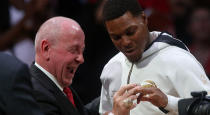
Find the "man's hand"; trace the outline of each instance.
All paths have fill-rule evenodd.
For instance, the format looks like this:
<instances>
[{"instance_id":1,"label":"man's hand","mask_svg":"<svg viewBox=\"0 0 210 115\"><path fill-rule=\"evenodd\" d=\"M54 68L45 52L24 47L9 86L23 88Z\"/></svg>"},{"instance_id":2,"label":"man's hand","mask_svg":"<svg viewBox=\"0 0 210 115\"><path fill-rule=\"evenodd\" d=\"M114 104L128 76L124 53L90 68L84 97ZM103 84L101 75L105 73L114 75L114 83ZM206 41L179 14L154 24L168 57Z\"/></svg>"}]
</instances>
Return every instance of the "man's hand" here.
<instances>
[{"instance_id":1,"label":"man's hand","mask_svg":"<svg viewBox=\"0 0 210 115\"><path fill-rule=\"evenodd\" d=\"M113 108L112 113L115 115L129 115L131 109L135 108L136 106L136 104L132 102L139 97L137 96L136 95L140 89L140 86L138 86L135 84L130 84L125 86L124 86L119 89L114 95L113 100Z\"/></svg>"},{"instance_id":2,"label":"man's hand","mask_svg":"<svg viewBox=\"0 0 210 115\"><path fill-rule=\"evenodd\" d=\"M152 103L154 105L158 107L163 107L163 108L167 106L168 102L168 99L166 95L158 88L154 87L150 87L146 88L141 87L139 90L140 95L137 100L137 104L138 103L141 101L148 101Z\"/></svg>"},{"instance_id":3,"label":"man's hand","mask_svg":"<svg viewBox=\"0 0 210 115\"><path fill-rule=\"evenodd\" d=\"M154 105L158 107L163 107L163 108L167 106L168 102L168 98L167 97L159 88L155 87L143 87L139 86L136 84L129 84L122 87L114 94L113 101L113 108L112 113L115 115L129 115L131 109L135 108L137 104L133 103L133 100L137 99L137 103L139 103L141 101L146 101L150 102ZM140 93L140 95L139 96L135 95L137 94ZM104 114L107 115L109 115L108 112Z\"/></svg>"}]
</instances>

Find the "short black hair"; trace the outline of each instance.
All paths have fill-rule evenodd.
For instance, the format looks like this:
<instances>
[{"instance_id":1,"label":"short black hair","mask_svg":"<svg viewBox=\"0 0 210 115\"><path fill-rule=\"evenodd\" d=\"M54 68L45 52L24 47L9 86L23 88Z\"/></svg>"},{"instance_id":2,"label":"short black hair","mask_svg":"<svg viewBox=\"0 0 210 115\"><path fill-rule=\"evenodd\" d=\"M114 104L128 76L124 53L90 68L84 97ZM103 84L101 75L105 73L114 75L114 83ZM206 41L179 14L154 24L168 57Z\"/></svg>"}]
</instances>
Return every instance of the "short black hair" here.
<instances>
[{"instance_id":1,"label":"short black hair","mask_svg":"<svg viewBox=\"0 0 210 115\"><path fill-rule=\"evenodd\" d=\"M142 8L137 0L106 0L105 5L104 3L103 14L103 19L104 21L108 21L114 19L115 19L121 16L128 11L130 11L130 12L133 16L137 16L142 13L143 9Z\"/></svg>"}]
</instances>

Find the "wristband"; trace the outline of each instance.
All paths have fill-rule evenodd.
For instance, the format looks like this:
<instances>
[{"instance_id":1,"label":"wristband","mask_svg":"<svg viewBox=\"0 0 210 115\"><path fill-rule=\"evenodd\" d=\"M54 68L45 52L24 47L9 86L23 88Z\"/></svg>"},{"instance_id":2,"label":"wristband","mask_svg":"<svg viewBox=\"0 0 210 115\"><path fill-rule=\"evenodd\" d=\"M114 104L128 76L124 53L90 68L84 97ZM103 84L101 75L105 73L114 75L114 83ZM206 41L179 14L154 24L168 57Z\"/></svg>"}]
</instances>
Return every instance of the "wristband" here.
<instances>
[{"instance_id":1,"label":"wristband","mask_svg":"<svg viewBox=\"0 0 210 115\"><path fill-rule=\"evenodd\" d=\"M167 114L169 111L163 108L164 107L159 107L159 108L163 113Z\"/></svg>"}]
</instances>

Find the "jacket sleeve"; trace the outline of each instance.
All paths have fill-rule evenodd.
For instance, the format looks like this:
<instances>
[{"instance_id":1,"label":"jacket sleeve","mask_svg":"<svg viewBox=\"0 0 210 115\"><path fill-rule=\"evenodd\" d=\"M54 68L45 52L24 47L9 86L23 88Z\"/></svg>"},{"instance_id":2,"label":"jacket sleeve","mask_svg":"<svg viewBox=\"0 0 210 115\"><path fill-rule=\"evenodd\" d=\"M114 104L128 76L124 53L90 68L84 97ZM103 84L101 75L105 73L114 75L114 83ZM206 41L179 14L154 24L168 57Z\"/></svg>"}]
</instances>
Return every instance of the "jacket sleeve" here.
<instances>
[{"instance_id":1,"label":"jacket sleeve","mask_svg":"<svg viewBox=\"0 0 210 115\"><path fill-rule=\"evenodd\" d=\"M58 108L60 107L57 107L54 100L46 95L43 95L43 93L36 91L34 93L36 97L36 100L39 106L44 113L46 115L61 115L61 113L59 109Z\"/></svg>"},{"instance_id":2,"label":"jacket sleeve","mask_svg":"<svg viewBox=\"0 0 210 115\"><path fill-rule=\"evenodd\" d=\"M43 115L43 114L37 104L32 94L32 87L30 79L30 75L28 69L26 65L21 64L16 71L14 71L13 75L11 82L12 85L8 85L11 87L9 87L10 91L8 92L7 101L7 114L10 115Z\"/></svg>"}]
</instances>

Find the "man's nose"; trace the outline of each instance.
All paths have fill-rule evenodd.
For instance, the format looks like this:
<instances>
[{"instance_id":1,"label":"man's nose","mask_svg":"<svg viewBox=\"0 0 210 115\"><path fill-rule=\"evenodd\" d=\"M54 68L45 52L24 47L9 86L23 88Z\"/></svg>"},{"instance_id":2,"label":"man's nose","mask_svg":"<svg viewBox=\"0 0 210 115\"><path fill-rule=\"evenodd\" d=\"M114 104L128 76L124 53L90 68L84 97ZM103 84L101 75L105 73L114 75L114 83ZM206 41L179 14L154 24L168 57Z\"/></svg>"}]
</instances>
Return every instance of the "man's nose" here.
<instances>
[{"instance_id":1,"label":"man's nose","mask_svg":"<svg viewBox=\"0 0 210 115\"><path fill-rule=\"evenodd\" d=\"M84 63L84 59L83 54L79 54L76 59L76 61L80 64Z\"/></svg>"},{"instance_id":2,"label":"man's nose","mask_svg":"<svg viewBox=\"0 0 210 115\"><path fill-rule=\"evenodd\" d=\"M123 47L128 48L132 47L131 46L131 40L128 38L130 37L122 36L122 43Z\"/></svg>"}]
</instances>

